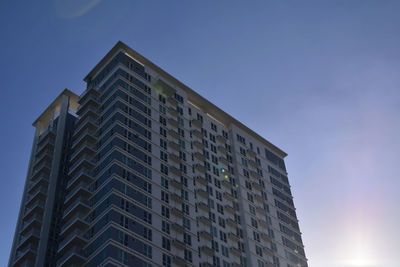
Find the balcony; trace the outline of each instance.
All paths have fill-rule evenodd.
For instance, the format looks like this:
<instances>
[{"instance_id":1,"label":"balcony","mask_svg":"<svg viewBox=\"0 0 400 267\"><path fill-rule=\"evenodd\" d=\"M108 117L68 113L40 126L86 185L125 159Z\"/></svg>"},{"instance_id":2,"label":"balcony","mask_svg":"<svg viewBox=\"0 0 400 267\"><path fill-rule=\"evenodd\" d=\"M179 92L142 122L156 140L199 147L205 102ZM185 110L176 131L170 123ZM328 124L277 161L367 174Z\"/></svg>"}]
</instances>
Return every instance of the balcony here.
<instances>
[{"instance_id":1,"label":"balcony","mask_svg":"<svg viewBox=\"0 0 400 267\"><path fill-rule=\"evenodd\" d=\"M69 205L77 198L81 196L83 196L87 199L91 194L89 190L88 191L88 186L85 182L81 181L76 186L76 187L65 196L64 205Z\"/></svg>"},{"instance_id":2,"label":"balcony","mask_svg":"<svg viewBox=\"0 0 400 267\"><path fill-rule=\"evenodd\" d=\"M37 254L37 245L31 243L24 248L20 250L17 251L14 263L13 267L14 266L34 266L34 264Z\"/></svg>"},{"instance_id":3,"label":"balcony","mask_svg":"<svg viewBox=\"0 0 400 267\"><path fill-rule=\"evenodd\" d=\"M226 189L230 190L231 188L231 183L228 181L230 180L224 179L221 181L221 185Z\"/></svg>"},{"instance_id":4,"label":"balcony","mask_svg":"<svg viewBox=\"0 0 400 267\"><path fill-rule=\"evenodd\" d=\"M259 194L255 193L257 194L254 194L254 199L259 203L263 203L263 197Z\"/></svg>"},{"instance_id":5,"label":"balcony","mask_svg":"<svg viewBox=\"0 0 400 267\"><path fill-rule=\"evenodd\" d=\"M52 137L48 138L42 140L44 141L39 142L37 146L36 153L36 155L39 155L43 150L48 149L52 150L54 149L55 141L55 137Z\"/></svg>"},{"instance_id":6,"label":"balcony","mask_svg":"<svg viewBox=\"0 0 400 267\"><path fill-rule=\"evenodd\" d=\"M28 195L26 205L28 206L36 200L38 199L45 200L47 197L47 187L43 186L39 186L41 187L38 187L34 190L33 191L31 195Z\"/></svg>"},{"instance_id":7,"label":"balcony","mask_svg":"<svg viewBox=\"0 0 400 267\"><path fill-rule=\"evenodd\" d=\"M249 156L251 157L255 157L256 155L256 154L253 150L249 149L246 150L248 151L246 151Z\"/></svg>"},{"instance_id":8,"label":"balcony","mask_svg":"<svg viewBox=\"0 0 400 267\"><path fill-rule=\"evenodd\" d=\"M167 102L172 106L176 107L178 104L177 100L172 96L171 96L167 98Z\"/></svg>"},{"instance_id":9,"label":"balcony","mask_svg":"<svg viewBox=\"0 0 400 267\"><path fill-rule=\"evenodd\" d=\"M179 182L175 179L171 179L170 183L172 187L176 188L174 189L180 189L178 190L182 189L183 185L182 187L182 183Z\"/></svg>"},{"instance_id":10,"label":"balcony","mask_svg":"<svg viewBox=\"0 0 400 267\"><path fill-rule=\"evenodd\" d=\"M65 254L58 260L57 265L58 267L69 266L81 266L87 258L84 256L84 252L81 247L79 247L75 246Z\"/></svg>"},{"instance_id":11,"label":"balcony","mask_svg":"<svg viewBox=\"0 0 400 267\"><path fill-rule=\"evenodd\" d=\"M93 177L91 175L90 171L89 171L85 169L81 169L77 174L68 181L67 185L67 189L70 190L75 187L79 182L83 182L87 184L89 184L93 181Z\"/></svg>"},{"instance_id":12,"label":"balcony","mask_svg":"<svg viewBox=\"0 0 400 267\"><path fill-rule=\"evenodd\" d=\"M199 196L205 199L208 199L208 194L209 196L208 192L202 189L196 189L195 191L197 196Z\"/></svg>"},{"instance_id":13,"label":"balcony","mask_svg":"<svg viewBox=\"0 0 400 267\"><path fill-rule=\"evenodd\" d=\"M66 252L69 247L74 246L82 247L87 243L87 239L84 237L84 233L83 231L79 229L75 229L75 230L71 232L68 236L67 235L59 245L58 249L58 253L62 255L62 254Z\"/></svg>"},{"instance_id":14,"label":"balcony","mask_svg":"<svg viewBox=\"0 0 400 267\"><path fill-rule=\"evenodd\" d=\"M234 207L228 204L227 204L224 206L225 210L226 211L231 214L233 215L235 212L234 208L232 208Z\"/></svg>"},{"instance_id":15,"label":"balcony","mask_svg":"<svg viewBox=\"0 0 400 267\"><path fill-rule=\"evenodd\" d=\"M249 173L251 177L257 179L257 181L260 177L260 176L257 172L250 170Z\"/></svg>"},{"instance_id":16,"label":"balcony","mask_svg":"<svg viewBox=\"0 0 400 267\"><path fill-rule=\"evenodd\" d=\"M235 200L234 199L233 195L231 193L225 192L223 194L224 199L231 201Z\"/></svg>"},{"instance_id":17,"label":"balcony","mask_svg":"<svg viewBox=\"0 0 400 267\"><path fill-rule=\"evenodd\" d=\"M82 197L79 197L70 205L66 208L63 215L63 219L66 221L67 221L76 213L83 212L81 213L86 213L90 211L90 207L89 203L87 199L81 196Z\"/></svg>"},{"instance_id":18,"label":"balcony","mask_svg":"<svg viewBox=\"0 0 400 267\"><path fill-rule=\"evenodd\" d=\"M257 207L256 208L257 213L258 213L264 216L266 215L266 211L263 209L265 208Z\"/></svg>"},{"instance_id":19,"label":"balcony","mask_svg":"<svg viewBox=\"0 0 400 267\"><path fill-rule=\"evenodd\" d=\"M171 210L171 214L176 217L181 218L183 218L183 212L180 210L176 208L172 208Z\"/></svg>"},{"instance_id":20,"label":"balcony","mask_svg":"<svg viewBox=\"0 0 400 267\"><path fill-rule=\"evenodd\" d=\"M197 217L198 222L199 222L206 226L211 226L211 224L212 224L210 219L208 217L202 216L198 216L200 217Z\"/></svg>"},{"instance_id":21,"label":"balcony","mask_svg":"<svg viewBox=\"0 0 400 267\"><path fill-rule=\"evenodd\" d=\"M172 261L175 267L176 266L186 266L186 260L179 256L173 256L173 260Z\"/></svg>"},{"instance_id":22,"label":"balcony","mask_svg":"<svg viewBox=\"0 0 400 267\"><path fill-rule=\"evenodd\" d=\"M46 175L42 175L36 178L33 182L32 180L28 188L28 193L32 194L38 187L42 187L46 188L48 187L49 177Z\"/></svg>"},{"instance_id":23,"label":"balcony","mask_svg":"<svg viewBox=\"0 0 400 267\"><path fill-rule=\"evenodd\" d=\"M176 167L173 166L169 168L169 171L174 175L178 177L180 177L182 173L181 170Z\"/></svg>"},{"instance_id":24,"label":"balcony","mask_svg":"<svg viewBox=\"0 0 400 267\"><path fill-rule=\"evenodd\" d=\"M271 256L275 255L274 254L273 250L267 247L263 247L263 252Z\"/></svg>"},{"instance_id":25,"label":"balcony","mask_svg":"<svg viewBox=\"0 0 400 267\"><path fill-rule=\"evenodd\" d=\"M193 141L193 143L192 143L194 147L201 151L204 149L204 146L201 142L197 141Z\"/></svg>"},{"instance_id":26,"label":"balcony","mask_svg":"<svg viewBox=\"0 0 400 267\"><path fill-rule=\"evenodd\" d=\"M95 131L96 130L98 126L97 124L97 120L94 119L90 117L88 117L83 120L78 120L74 133L74 135L78 136L82 131L87 129L93 131Z\"/></svg>"},{"instance_id":27,"label":"balcony","mask_svg":"<svg viewBox=\"0 0 400 267\"><path fill-rule=\"evenodd\" d=\"M199 120L192 120L191 122L192 126L197 127L195 128L201 129L202 127L202 122Z\"/></svg>"},{"instance_id":28,"label":"balcony","mask_svg":"<svg viewBox=\"0 0 400 267\"><path fill-rule=\"evenodd\" d=\"M180 204L184 202L183 201L182 197L175 193L172 193L170 196L171 200L175 202Z\"/></svg>"},{"instance_id":29,"label":"balcony","mask_svg":"<svg viewBox=\"0 0 400 267\"><path fill-rule=\"evenodd\" d=\"M60 232L60 236L65 237L63 236L67 236L70 233L76 228L85 229L89 226L89 223L84 219L87 215L87 213L77 213L68 221L63 225Z\"/></svg>"},{"instance_id":30,"label":"balcony","mask_svg":"<svg viewBox=\"0 0 400 267\"><path fill-rule=\"evenodd\" d=\"M42 174L49 175L51 170L51 164L50 164L46 162L43 162L37 166L34 170L32 174L32 175L31 179L34 180Z\"/></svg>"},{"instance_id":31,"label":"balcony","mask_svg":"<svg viewBox=\"0 0 400 267\"><path fill-rule=\"evenodd\" d=\"M38 199L29 205L26 205L26 208L24 216L24 220L28 221L36 214L42 214L44 210L45 205L45 201L41 199Z\"/></svg>"},{"instance_id":32,"label":"balcony","mask_svg":"<svg viewBox=\"0 0 400 267\"><path fill-rule=\"evenodd\" d=\"M178 140L180 137L178 133L179 132L174 131L176 130L169 129L168 131L168 135Z\"/></svg>"},{"instance_id":33,"label":"balcony","mask_svg":"<svg viewBox=\"0 0 400 267\"><path fill-rule=\"evenodd\" d=\"M258 222L259 225L265 229L268 229L268 223L265 221L261 219L259 219Z\"/></svg>"},{"instance_id":34,"label":"balcony","mask_svg":"<svg viewBox=\"0 0 400 267\"><path fill-rule=\"evenodd\" d=\"M261 239L262 239L269 242L270 241L272 241L270 236L269 235L265 233L261 233Z\"/></svg>"},{"instance_id":35,"label":"balcony","mask_svg":"<svg viewBox=\"0 0 400 267\"><path fill-rule=\"evenodd\" d=\"M226 224L232 228L236 228L237 224L233 219L229 218L227 219L226 220Z\"/></svg>"},{"instance_id":36,"label":"balcony","mask_svg":"<svg viewBox=\"0 0 400 267\"><path fill-rule=\"evenodd\" d=\"M74 165L71 166L69 173L70 176L74 176L81 168L91 169L94 168L95 164L96 164L94 159L91 157L87 155L83 155Z\"/></svg>"},{"instance_id":37,"label":"balcony","mask_svg":"<svg viewBox=\"0 0 400 267\"><path fill-rule=\"evenodd\" d=\"M204 138L203 137L203 134L201 133L202 132L196 129L195 129L193 130L192 131L192 136L194 136L200 139Z\"/></svg>"},{"instance_id":38,"label":"balcony","mask_svg":"<svg viewBox=\"0 0 400 267\"><path fill-rule=\"evenodd\" d=\"M79 135L75 133L74 136L74 140L72 146L72 148L73 150L80 146L85 140L94 144L97 141L96 136L95 130L86 129L86 130L81 132Z\"/></svg>"},{"instance_id":39,"label":"balcony","mask_svg":"<svg viewBox=\"0 0 400 267\"><path fill-rule=\"evenodd\" d=\"M196 152L194 154L194 158L202 162L205 161L205 157L202 153Z\"/></svg>"},{"instance_id":40,"label":"balcony","mask_svg":"<svg viewBox=\"0 0 400 267\"><path fill-rule=\"evenodd\" d=\"M259 191L262 191L263 189L261 185L257 182L252 182L251 184L253 188Z\"/></svg>"},{"instance_id":41,"label":"balcony","mask_svg":"<svg viewBox=\"0 0 400 267\"><path fill-rule=\"evenodd\" d=\"M240 250L234 247L230 247L230 249L229 249L231 253L238 257L240 257L241 253Z\"/></svg>"},{"instance_id":42,"label":"balcony","mask_svg":"<svg viewBox=\"0 0 400 267\"><path fill-rule=\"evenodd\" d=\"M227 157L224 157L220 156L219 158L219 162L226 166L228 166L229 163L227 159L225 158Z\"/></svg>"},{"instance_id":43,"label":"balcony","mask_svg":"<svg viewBox=\"0 0 400 267\"><path fill-rule=\"evenodd\" d=\"M200 249L201 253L205 253L204 254L209 256L213 256L214 250L207 246L200 246Z\"/></svg>"},{"instance_id":44,"label":"balcony","mask_svg":"<svg viewBox=\"0 0 400 267\"><path fill-rule=\"evenodd\" d=\"M39 152L36 156L36 159L34 165L35 166L39 165L39 163L44 162L48 162L50 165L53 157L53 149L51 149L47 148L47 149L42 150L40 154Z\"/></svg>"},{"instance_id":45,"label":"balcony","mask_svg":"<svg viewBox=\"0 0 400 267\"><path fill-rule=\"evenodd\" d=\"M248 160L248 164L253 168L257 168L258 166L258 164L253 160Z\"/></svg>"},{"instance_id":46,"label":"balcony","mask_svg":"<svg viewBox=\"0 0 400 267\"><path fill-rule=\"evenodd\" d=\"M180 163L181 161L181 159L179 158L180 157L172 153L169 153L169 159L174 162L176 163Z\"/></svg>"},{"instance_id":47,"label":"balcony","mask_svg":"<svg viewBox=\"0 0 400 267\"><path fill-rule=\"evenodd\" d=\"M217 149L220 153L225 154L227 153L227 148L226 150L225 146L223 146L219 145L218 147L217 145Z\"/></svg>"},{"instance_id":48,"label":"balcony","mask_svg":"<svg viewBox=\"0 0 400 267\"><path fill-rule=\"evenodd\" d=\"M211 234L207 231L203 231L205 230L199 232L200 239L201 238L205 240L212 241L213 238Z\"/></svg>"},{"instance_id":49,"label":"balcony","mask_svg":"<svg viewBox=\"0 0 400 267\"><path fill-rule=\"evenodd\" d=\"M168 125L170 125L175 128L179 128L179 124L177 120L170 118L168 118Z\"/></svg>"},{"instance_id":50,"label":"balcony","mask_svg":"<svg viewBox=\"0 0 400 267\"><path fill-rule=\"evenodd\" d=\"M221 144L224 145L225 145L226 141L226 140L223 136L219 135L216 136L216 141Z\"/></svg>"},{"instance_id":51,"label":"balcony","mask_svg":"<svg viewBox=\"0 0 400 267\"><path fill-rule=\"evenodd\" d=\"M171 116L176 117L180 116L179 115L179 112L175 109L171 107L168 107L168 112Z\"/></svg>"},{"instance_id":52,"label":"balcony","mask_svg":"<svg viewBox=\"0 0 400 267\"><path fill-rule=\"evenodd\" d=\"M170 141L168 144L168 146L175 150L176 151L180 151L180 147L179 144L175 143L177 142Z\"/></svg>"},{"instance_id":53,"label":"balcony","mask_svg":"<svg viewBox=\"0 0 400 267\"><path fill-rule=\"evenodd\" d=\"M33 228L40 228L42 223L43 217L44 216L39 214L35 214L28 219L30 220L27 220L23 221L23 225L20 234L24 236L25 235Z\"/></svg>"},{"instance_id":54,"label":"balcony","mask_svg":"<svg viewBox=\"0 0 400 267\"><path fill-rule=\"evenodd\" d=\"M199 164L195 164L194 167L195 172L196 172L200 173L205 174L206 170L204 166Z\"/></svg>"},{"instance_id":55,"label":"balcony","mask_svg":"<svg viewBox=\"0 0 400 267\"><path fill-rule=\"evenodd\" d=\"M79 158L84 153L89 155L92 156L96 153L96 146L92 143L88 141L84 141L81 146L71 155L71 159L70 164L74 164Z\"/></svg>"},{"instance_id":56,"label":"balcony","mask_svg":"<svg viewBox=\"0 0 400 267\"><path fill-rule=\"evenodd\" d=\"M98 95L99 97L99 92L92 88L90 89L85 91L80 97L79 101L80 105L78 109L77 113L82 109L88 104L90 103L94 105L94 106L98 106L99 104Z\"/></svg>"},{"instance_id":57,"label":"balcony","mask_svg":"<svg viewBox=\"0 0 400 267\"><path fill-rule=\"evenodd\" d=\"M174 231L178 233L183 233L184 231L184 227L177 223L172 223L171 227L173 231Z\"/></svg>"},{"instance_id":58,"label":"balcony","mask_svg":"<svg viewBox=\"0 0 400 267\"><path fill-rule=\"evenodd\" d=\"M196 176L195 179L196 183L198 183L205 186L208 184L208 180L202 176Z\"/></svg>"},{"instance_id":59,"label":"balcony","mask_svg":"<svg viewBox=\"0 0 400 267\"><path fill-rule=\"evenodd\" d=\"M206 204L202 202L201 202L197 204L198 209L200 209L208 213L210 210L209 206Z\"/></svg>"},{"instance_id":60,"label":"balcony","mask_svg":"<svg viewBox=\"0 0 400 267\"><path fill-rule=\"evenodd\" d=\"M228 233L228 238L235 242L241 241L240 240L240 239L236 234L232 233Z\"/></svg>"},{"instance_id":61,"label":"balcony","mask_svg":"<svg viewBox=\"0 0 400 267\"><path fill-rule=\"evenodd\" d=\"M93 107L87 107L86 109L82 109L80 113L81 113L79 120L84 120L86 118L91 117L97 119L99 117L97 108Z\"/></svg>"},{"instance_id":62,"label":"balcony","mask_svg":"<svg viewBox=\"0 0 400 267\"><path fill-rule=\"evenodd\" d=\"M17 247L18 249L22 249L26 247L29 243L36 243L39 241L40 237L40 229L38 228L33 228L25 234L19 242Z\"/></svg>"},{"instance_id":63,"label":"balcony","mask_svg":"<svg viewBox=\"0 0 400 267\"><path fill-rule=\"evenodd\" d=\"M185 247L185 243L177 239L173 239L172 242L172 246L180 250L184 250Z\"/></svg>"}]
</instances>

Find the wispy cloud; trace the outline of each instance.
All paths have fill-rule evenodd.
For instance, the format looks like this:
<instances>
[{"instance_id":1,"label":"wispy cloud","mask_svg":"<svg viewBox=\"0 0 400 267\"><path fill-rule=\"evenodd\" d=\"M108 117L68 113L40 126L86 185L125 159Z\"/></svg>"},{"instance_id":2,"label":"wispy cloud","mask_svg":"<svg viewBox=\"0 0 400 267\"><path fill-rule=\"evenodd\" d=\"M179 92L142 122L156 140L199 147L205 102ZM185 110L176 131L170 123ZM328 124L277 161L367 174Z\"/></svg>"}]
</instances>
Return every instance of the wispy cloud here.
<instances>
[{"instance_id":1,"label":"wispy cloud","mask_svg":"<svg viewBox=\"0 0 400 267\"><path fill-rule=\"evenodd\" d=\"M54 7L56 12L59 17L66 19L70 19L79 17L84 15L87 13L97 5L99 4L101 0L70 0L66 1L62 0L54 0Z\"/></svg>"}]
</instances>

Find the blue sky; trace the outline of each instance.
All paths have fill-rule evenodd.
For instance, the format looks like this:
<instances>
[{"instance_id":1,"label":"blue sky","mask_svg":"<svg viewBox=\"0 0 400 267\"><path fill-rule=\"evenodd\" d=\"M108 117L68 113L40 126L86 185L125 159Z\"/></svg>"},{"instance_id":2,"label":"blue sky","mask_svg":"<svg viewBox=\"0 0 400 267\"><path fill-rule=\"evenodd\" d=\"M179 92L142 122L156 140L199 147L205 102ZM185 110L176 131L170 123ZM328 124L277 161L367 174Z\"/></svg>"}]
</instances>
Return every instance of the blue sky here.
<instances>
[{"instance_id":1,"label":"blue sky","mask_svg":"<svg viewBox=\"0 0 400 267\"><path fill-rule=\"evenodd\" d=\"M79 94L85 87L82 79L117 41L121 40L288 153L287 165L309 264L318 267L375 266L395 267L397 263L400 216L398 187L399 160L400 49L400 1L345 1L169 1L89 0L77 1L46 0L42 1L1 1L0 6L0 43L1 69L0 76L3 104L0 109L3 115L0 160L0 167L4 183L0 190L0 206L4 216L0 223L0 261L7 263L14 232L34 131L31 124L57 95L66 87Z\"/></svg>"}]
</instances>

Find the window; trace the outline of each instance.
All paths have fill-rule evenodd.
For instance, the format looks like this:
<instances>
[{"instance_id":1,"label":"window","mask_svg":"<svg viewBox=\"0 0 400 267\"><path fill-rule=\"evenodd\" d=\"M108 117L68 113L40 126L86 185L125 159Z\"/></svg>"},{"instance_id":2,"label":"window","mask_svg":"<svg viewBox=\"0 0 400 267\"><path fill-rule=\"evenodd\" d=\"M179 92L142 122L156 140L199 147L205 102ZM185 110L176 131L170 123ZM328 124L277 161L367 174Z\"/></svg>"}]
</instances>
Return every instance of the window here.
<instances>
[{"instance_id":1,"label":"window","mask_svg":"<svg viewBox=\"0 0 400 267\"><path fill-rule=\"evenodd\" d=\"M170 224L163 220L162 223L162 231L168 234L170 234Z\"/></svg>"},{"instance_id":2,"label":"window","mask_svg":"<svg viewBox=\"0 0 400 267\"><path fill-rule=\"evenodd\" d=\"M170 250L170 245L171 247L170 240L163 236L162 239L162 247L167 250Z\"/></svg>"},{"instance_id":3,"label":"window","mask_svg":"<svg viewBox=\"0 0 400 267\"><path fill-rule=\"evenodd\" d=\"M161 186L167 189L169 188L169 183L167 179L163 177L161 177Z\"/></svg>"},{"instance_id":4,"label":"window","mask_svg":"<svg viewBox=\"0 0 400 267\"><path fill-rule=\"evenodd\" d=\"M163 259L162 263L164 267L171 267L171 257L163 253L162 258Z\"/></svg>"},{"instance_id":5,"label":"window","mask_svg":"<svg viewBox=\"0 0 400 267\"><path fill-rule=\"evenodd\" d=\"M216 132L217 132L217 125L215 125L215 124L211 122L211 129Z\"/></svg>"}]
</instances>

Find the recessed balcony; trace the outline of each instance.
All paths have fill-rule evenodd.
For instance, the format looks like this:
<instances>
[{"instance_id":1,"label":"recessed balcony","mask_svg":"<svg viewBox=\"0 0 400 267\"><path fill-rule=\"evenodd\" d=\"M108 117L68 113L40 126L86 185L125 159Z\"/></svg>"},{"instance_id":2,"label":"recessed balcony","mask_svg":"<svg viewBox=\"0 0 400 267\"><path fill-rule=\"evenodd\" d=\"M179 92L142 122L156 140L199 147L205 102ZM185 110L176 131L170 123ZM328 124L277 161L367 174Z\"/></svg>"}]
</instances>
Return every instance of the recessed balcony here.
<instances>
[{"instance_id":1,"label":"recessed balcony","mask_svg":"<svg viewBox=\"0 0 400 267\"><path fill-rule=\"evenodd\" d=\"M178 133L179 132L174 131L176 130L170 129L168 131L168 135L178 140L180 137Z\"/></svg>"},{"instance_id":2,"label":"recessed balcony","mask_svg":"<svg viewBox=\"0 0 400 267\"><path fill-rule=\"evenodd\" d=\"M191 121L192 126L193 126L200 129L202 128L202 122L199 120L194 119L194 120Z\"/></svg>"},{"instance_id":3,"label":"recessed balcony","mask_svg":"<svg viewBox=\"0 0 400 267\"><path fill-rule=\"evenodd\" d=\"M198 160L203 162L204 160L205 162L205 156L202 154L198 152L195 152L194 154L194 158Z\"/></svg>"},{"instance_id":4,"label":"recessed balcony","mask_svg":"<svg viewBox=\"0 0 400 267\"><path fill-rule=\"evenodd\" d=\"M167 98L167 101L171 106L176 107L178 104L177 100L172 96L171 96Z\"/></svg>"},{"instance_id":5,"label":"recessed balcony","mask_svg":"<svg viewBox=\"0 0 400 267\"><path fill-rule=\"evenodd\" d=\"M227 148L226 150L225 146L223 146L219 145L218 147L217 145L217 149L220 153L225 154L227 153Z\"/></svg>"},{"instance_id":6,"label":"recessed balcony","mask_svg":"<svg viewBox=\"0 0 400 267\"><path fill-rule=\"evenodd\" d=\"M173 239L172 242L172 246L180 250L184 250L185 248L185 243L177 239Z\"/></svg>"},{"instance_id":7,"label":"recessed balcony","mask_svg":"<svg viewBox=\"0 0 400 267\"><path fill-rule=\"evenodd\" d=\"M249 156L254 157L256 156L256 154L253 150L249 149L246 150L248 151L246 151Z\"/></svg>"},{"instance_id":8,"label":"recessed balcony","mask_svg":"<svg viewBox=\"0 0 400 267\"><path fill-rule=\"evenodd\" d=\"M168 144L169 147L176 151L180 151L180 147L179 144L175 143L177 142L170 141Z\"/></svg>"},{"instance_id":9,"label":"recessed balcony","mask_svg":"<svg viewBox=\"0 0 400 267\"><path fill-rule=\"evenodd\" d=\"M172 116L177 117L179 116L179 112L175 109L171 107L168 107L168 113Z\"/></svg>"},{"instance_id":10,"label":"recessed balcony","mask_svg":"<svg viewBox=\"0 0 400 267\"><path fill-rule=\"evenodd\" d=\"M196 176L195 179L196 183L206 186L208 183L208 181L205 177L201 176Z\"/></svg>"},{"instance_id":11,"label":"recessed balcony","mask_svg":"<svg viewBox=\"0 0 400 267\"><path fill-rule=\"evenodd\" d=\"M227 157L224 157L220 156L219 158L219 162L226 166L227 167L229 163L227 159L225 158Z\"/></svg>"},{"instance_id":12,"label":"recessed balcony","mask_svg":"<svg viewBox=\"0 0 400 267\"><path fill-rule=\"evenodd\" d=\"M172 193L170 196L171 200L175 202L180 204L184 202L183 201L182 197L175 193Z\"/></svg>"},{"instance_id":13,"label":"recessed balcony","mask_svg":"<svg viewBox=\"0 0 400 267\"><path fill-rule=\"evenodd\" d=\"M181 218L183 218L183 212L180 210L176 208L172 208L171 210L171 214L176 217Z\"/></svg>"},{"instance_id":14,"label":"recessed balcony","mask_svg":"<svg viewBox=\"0 0 400 267\"><path fill-rule=\"evenodd\" d=\"M192 143L195 148L197 148L197 149L202 151L204 148L204 146L201 142L197 141L193 141L193 143Z\"/></svg>"},{"instance_id":15,"label":"recessed balcony","mask_svg":"<svg viewBox=\"0 0 400 267\"><path fill-rule=\"evenodd\" d=\"M193 130L192 131L192 136L197 137L195 138L201 139L203 138L203 134L201 133L202 132L196 129L195 129Z\"/></svg>"},{"instance_id":16,"label":"recessed balcony","mask_svg":"<svg viewBox=\"0 0 400 267\"><path fill-rule=\"evenodd\" d=\"M240 239L236 234L232 233L228 233L228 238L235 242L241 241L240 240Z\"/></svg>"},{"instance_id":17,"label":"recessed balcony","mask_svg":"<svg viewBox=\"0 0 400 267\"><path fill-rule=\"evenodd\" d=\"M197 203L198 210L199 209L200 209L206 212L209 212L210 210L209 206L203 202L201 202Z\"/></svg>"},{"instance_id":18,"label":"recessed balcony","mask_svg":"<svg viewBox=\"0 0 400 267\"><path fill-rule=\"evenodd\" d=\"M211 221L208 217L202 216L198 216L197 218L198 222L199 222L206 226L211 226Z\"/></svg>"},{"instance_id":19,"label":"recessed balcony","mask_svg":"<svg viewBox=\"0 0 400 267\"><path fill-rule=\"evenodd\" d=\"M196 189L195 191L197 196L203 197L204 199L208 199L208 194L209 196L208 192L202 189Z\"/></svg>"},{"instance_id":20,"label":"recessed balcony","mask_svg":"<svg viewBox=\"0 0 400 267\"><path fill-rule=\"evenodd\" d=\"M61 267L66 266L80 266L85 262L86 258L84 255L84 252L82 248L77 246L72 248L69 251L64 254L62 258L57 262L57 266Z\"/></svg>"},{"instance_id":21,"label":"recessed balcony","mask_svg":"<svg viewBox=\"0 0 400 267\"><path fill-rule=\"evenodd\" d=\"M224 206L225 210L226 211L231 214L234 214L235 212L234 208L232 208L234 207L228 204L227 204Z\"/></svg>"},{"instance_id":22,"label":"recessed balcony","mask_svg":"<svg viewBox=\"0 0 400 267\"><path fill-rule=\"evenodd\" d=\"M181 161L180 157L172 153L169 153L169 159L174 162L176 163L180 163Z\"/></svg>"},{"instance_id":23,"label":"recessed balcony","mask_svg":"<svg viewBox=\"0 0 400 267\"><path fill-rule=\"evenodd\" d=\"M181 170L176 167L173 166L169 168L169 171L174 175L180 177L182 173Z\"/></svg>"},{"instance_id":24,"label":"recessed balcony","mask_svg":"<svg viewBox=\"0 0 400 267\"><path fill-rule=\"evenodd\" d=\"M196 170L194 171L200 173L204 174L206 171L206 170L204 166L199 164L195 164L194 169Z\"/></svg>"},{"instance_id":25,"label":"recessed balcony","mask_svg":"<svg viewBox=\"0 0 400 267\"><path fill-rule=\"evenodd\" d=\"M226 141L226 139L221 135L217 135L216 137L216 141L220 144L225 145Z\"/></svg>"},{"instance_id":26,"label":"recessed balcony","mask_svg":"<svg viewBox=\"0 0 400 267\"><path fill-rule=\"evenodd\" d=\"M242 254L241 253L239 249L234 247L230 247L230 252L236 256L238 257Z\"/></svg>"},{"instance_id":27,"label":"recessed balcony","mask_svg":"<svg viewBox=\"0 0 400 267\"><path fill-rule=\"evenodd\" d=\"M203 231L205 230L199 232L199 234L200 238L206 240L211 241L213 238L211 234L212 233L210 233L207 231Z\"/></svg>"},{"instance_id":28,"label":"recessed balcony","mask_svg":"<svg viewBox=\"0 0 400 267\"><path fill-rule=\"evenodd\" d=\"M173 260L172 261L175 267L176 266L186 266L186 260L179 256L173 256Z\"/></svg>"},{"instance_id":29,"label":"recessed balcony","mask_svg":"<svg viewBox=\"0 0 400 267\"><path fill-rule=\"evenodd\" d=\"M201 253L205 253L204 254L209 256L213 256L214 251L209 247L207 246L200 246L200 249Z\"/></svg>"},{"instance_id":30,"label":"recessed balcony","mask_svg":"<svg viewBox=\"0 0 400 267\"><path fill-rule=\"evenodd\" d=\"M184 231L184 227L181 225L177 223L172 223L171 226L172 230L178 233L183 233Z\"/></svg>"},{"instance_id":31,"label":"recessed balcony","mask_svg":"<svg viewBox=\"0 0 400 267\"><path fill-rule=\"evenodd\" d=\"M233 195L231 193L225 192L223 194L224 199L228 200L229 201L233 201L234 199Z\"/></svg>"},{"instance_id":32,"label":"recessed balcony","mask_svg":"<svg viewBox=\"0 0 400 267\"><path fill-rule=\"evenodd\" d=\"M170 125L175 128L179 128L179 124L177 120L170 118L168 118L168 125Z\"/></svg>"}]
</instances>

